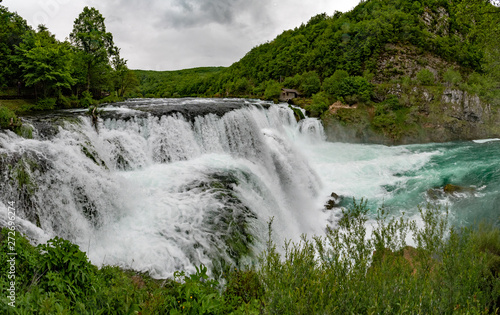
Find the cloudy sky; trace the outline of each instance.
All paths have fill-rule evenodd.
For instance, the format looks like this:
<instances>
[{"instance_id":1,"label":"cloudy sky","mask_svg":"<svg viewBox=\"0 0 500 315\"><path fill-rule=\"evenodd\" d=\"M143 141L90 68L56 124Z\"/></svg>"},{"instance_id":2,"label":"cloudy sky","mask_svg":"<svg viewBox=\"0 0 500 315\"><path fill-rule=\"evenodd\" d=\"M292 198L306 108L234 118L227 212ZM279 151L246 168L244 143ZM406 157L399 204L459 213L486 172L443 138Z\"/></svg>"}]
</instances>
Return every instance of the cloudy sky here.
<instances>
[{"instance_id":1,"label":"cloudy sky","mask_svg":"<svg viewBox=\"0 0 500 315\"><path fill-rule=\"evenodd\" d=\"M105 18L107 30L113 34L115 45L121 48L121 56L127 60L130 69L174 70L203 66L228 66L242 58L250 49L274 38L284 30L291 29L305 23L314 15L325 12L330 15L337 11L350 11L360 0L168 0L3 0L2 5L22 16L33 27L44 23L59 40L67 38L72 29L74 21L85 6L92 6L99 10Z\"/></svg>"}]
</instances>

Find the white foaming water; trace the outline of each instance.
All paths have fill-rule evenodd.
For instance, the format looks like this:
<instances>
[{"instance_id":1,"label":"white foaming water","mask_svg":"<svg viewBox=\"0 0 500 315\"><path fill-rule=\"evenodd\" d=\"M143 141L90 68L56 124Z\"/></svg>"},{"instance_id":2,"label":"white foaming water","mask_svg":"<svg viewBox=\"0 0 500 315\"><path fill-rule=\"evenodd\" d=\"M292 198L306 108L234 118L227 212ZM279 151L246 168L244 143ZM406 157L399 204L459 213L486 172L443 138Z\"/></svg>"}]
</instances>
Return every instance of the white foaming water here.
<instances>
[{"instance_id":1,"label":"white foaming water","mask_svg":"<svg viewBox=\"0 0 500 315\"><path fill-rule=\"evenodd\" d=\"M301 125L296 122L292 111L285 106L272 105L269 109L252 106L228 112L222 118L209 113L189 121L179 115L141 118L136 117L127 121L113 119L101 120L99 134L94 131L88 118L82 117L79 125L66 124L52 140L26 140L9 133L0 136L1 154L6 161L29 175L30 189L19 190L17 185L3 186L4 197L18 200L21 229L36 242L43 242L56 235L66 238L80 246L95 264L111 264L149 272L156 277L166 277L180 269L194 272L194 266L204 263L210 266L217 257L233 263L236 255L231 255L231 235L237 231L253 235L255 241L247 244L256 254L262 249L267 233L267 221L274 217L274 234L277 240L296 239L303 233L320 234L325 227L326 215L313 205L321 188L321 180L291 140L289 133L299 138ZM316 126L316 132L322 128L316 119L308 124ZM311 137L310 132L303 132L305 138Z\"/></svg>"},{"instance_id":2,"label":"white foaming water","mask_svg":"<svg viewBox=\"0 0 500 315\"><path fill-rule=\"evenodd\" d=\"M490 138L492 139L487 139L473 140L474 143L480 143L478 144L485 143L495 141L500 141L500 139L498 138Z\"/></svg>"},{"instance_id":3,"label":"white foaming water","mask_svg":"<svg viewBox=\"0 0 500 315\"><path fill-rule=\"evenodd\" d=\"M209 266L219 258L234 263L250 261L235 256L231 247L235 237L250 233L255 240L245 244L255 253L262 251L267 235L267 222L274 216L273 239L280 245L284 239L298 240L302 233L322 235L338 211L325 211L323 206L332 191L345 197L367 198L379 205L392 198L395 190L386 187L406 187L410 180L419 180L418 176L406 174L425 167L439 151L421 152L402 147L332 143L325 142L321 121L308 118L297 123L292 110L285 105L271 105L267 110L261 107L262 101L241 101L249 106L229 112L221 117L209 114L189 120L178 114L159 117L140 115L128 119L107 119L100 122L99 134L94 130L89 119L83 116L79 125L66 124L52 140L26 140L9 133L0 135L0 162L25 170L30 179L29 189L20 190L17 184L0 186L3 196L0 200L0 215L5 211L4 203L13 198L18 201L20 227L36 242L43 242L56 235L66 238L80 246L96 265L109 264L149 272L156 277L167 277L177 270L194 271L194 266L204 263ZM149 103L160 108L165 100L142 100L133 100L132 105ZM218 100L189 100L200 105ZM111 110L128 113L132 111L125 106ZM175 105L182 106L187 100L168 100ZM4 176L13 176L7 169L3 169Z\"/></svg>"}]
</instances>

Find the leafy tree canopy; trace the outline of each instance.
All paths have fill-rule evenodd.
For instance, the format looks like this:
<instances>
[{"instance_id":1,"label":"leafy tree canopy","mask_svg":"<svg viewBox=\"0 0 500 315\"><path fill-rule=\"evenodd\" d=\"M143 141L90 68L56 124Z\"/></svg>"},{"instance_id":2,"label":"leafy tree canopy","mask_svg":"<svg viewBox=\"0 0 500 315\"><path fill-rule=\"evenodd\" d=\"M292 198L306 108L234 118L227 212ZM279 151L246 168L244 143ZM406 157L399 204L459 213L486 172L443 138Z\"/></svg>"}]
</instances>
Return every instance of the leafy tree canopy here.
<instances>
[{"instance_id":1,"label":"leafy tree canopy","mask_svg":"<svg viewBox=\"0 0 500 315\"><path fill-rule=\"evenodd\" d=\"M80 54L79 54L85 67L83 70L86 72L86 87L89 91L91 87L98 88L102 85L102 77L100 73L107 73L110 71L97 71L100 69L105 69L110 67L110 61L112 57L118 54L118 48L114 46L112 34L106 31L104 18L98 10L94 8L85 7L78 17L74 22L74 26L70 36L70 40Z\"/></svg>"}]
</instances>

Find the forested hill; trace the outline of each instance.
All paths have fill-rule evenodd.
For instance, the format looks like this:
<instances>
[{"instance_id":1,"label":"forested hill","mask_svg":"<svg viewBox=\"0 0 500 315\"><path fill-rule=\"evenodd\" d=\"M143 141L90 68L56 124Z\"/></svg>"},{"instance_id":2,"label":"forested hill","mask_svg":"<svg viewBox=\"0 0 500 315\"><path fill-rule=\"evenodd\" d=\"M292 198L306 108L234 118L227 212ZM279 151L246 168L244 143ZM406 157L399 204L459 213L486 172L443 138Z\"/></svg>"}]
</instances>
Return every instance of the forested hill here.
<instances>
[{"instance_id":1,"label":"forested hill","mask_svg":"<svg viewBox=\"0 0 500 315\"><path fill-rule=\"evenodd\" d=\"M322 116L329 140L337 140L398 143L459 140L500 136L500 10L498 2L482 0L424 0L420 1L400 0L370 0L361 2L350 12L318 15L310 19L308 23L284 32L273 40L254 48L239 61L209 80L209 90L198 90L202 95L247 96L277 99L282 88L296 88L305 98L295 99L295 103L307 109L311 115Z\"/></svg>"},{"instance_id":2,"label":"forested hill","mask_svg":"<svg viewBox=\"0 0 500 315\"><path fill-rule=\"evenodd\" d=\"M428 54L440 59L442 69L433 73L436 81L445 82L444 73L448 70L457 71L465 80L473 73L483 76L488 76L488 80L500 81L499 51L500 43L500 9L485 0L424 0L420 1L406 0L365 0L348 13L320 14L310 19L308 23L284 32L273 40L252 49L242 59L226 69L218 68L217 74L195 78L189 73L192 78L193 86L184 83L180 89L165 91L166 87L160 83L160 74L153 78L142 75L141 95L215 96L249 96L277 98L281 87L295 88L309 97L321 91L325 92L330 101L357 91L344 91L337 95L333 90L339 87L328 80L338 70L346 71L347 75L363 77L371 83L380 83L404 77L415 79L417 73L428 60ZM388 62L388 55L393 55L395 50L405 49L420 66L414 67L409 65L405 68L395 62ZM352 85L362 89L368 83L358 78ZM365 100L371 96L366 93L360 100ZM171 77L172 72L164 72L164 76ZM336 81L345 74L342 72L336 77Z\"/></svg>"},{"instance_id":3,"label":"forested hill","mask_svg":"<svg viewBox=\"0 0 500 315\"><path fill-rule=\"evenodd\" d=\"M344 14L337 12L331 16L323 14L314 17L305 25L286 31L270 42L254 48L242 59L231 66L231 72L234 76L250 78L258 83L270 79L276 80L309 71L316 71L320 78L330 77L337 69L345 70L351 75L362 75L363 71L376 71L378 61L386 49L386 44L412 45L423 51L431 52L450 62L454 62L470 71L482 72L487 70L487 48L497 48L499 41L498 30L500 10L487 2L478 0L465 0L461 1L435 0L414 1L408 0L371 0L363 1L351 11Z\"/></svg>"}]
</instances>

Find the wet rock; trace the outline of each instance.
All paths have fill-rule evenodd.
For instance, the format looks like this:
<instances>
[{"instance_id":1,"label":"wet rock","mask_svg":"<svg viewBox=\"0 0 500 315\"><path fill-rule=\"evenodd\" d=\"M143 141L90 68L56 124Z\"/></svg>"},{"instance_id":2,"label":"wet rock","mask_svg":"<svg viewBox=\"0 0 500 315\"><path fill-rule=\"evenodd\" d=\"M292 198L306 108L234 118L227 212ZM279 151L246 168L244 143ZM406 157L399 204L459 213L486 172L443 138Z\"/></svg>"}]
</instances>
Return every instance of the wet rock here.
<instances>
[{"instance_id":1,"label":"wet rock","mask_svg":"<svg viewBox=\"0 0 500 315\"><path fill-rule=\"evenodd\" d=\"M427 190L427 195L429 199L433 200L437 200L442 198L446 198L448 196L456 196L456 194L472 194L475 192L475 188L469 187L465 187L457 185L451 184L446 184L445 186L432 188Z\"/></svg>"},{"instance_id":2,"label":"wet rock","mask_svg":"<svg viewBox=\"0 0 500 315\"><path fill-rule=\"evenodd\" d=\"M330 196L330 198L326 203L324 207L328 210L330 210L332 209L340 206L340 203L342 198L338 195L336 193L332 192Z\"/></svg>"},{"instance_id":3,"label":"wet rock","mask_svg":"<svg viewBox=\"0 0 500 315\"><path fill-rule=\"evenodd\" d=\"M451 184L448 184L443 187L443 191L448 194L458 193L462 193L467 192L465 193L470 193L474 192L474 188L460 186Z\"/></svg>"}]
</instances>

